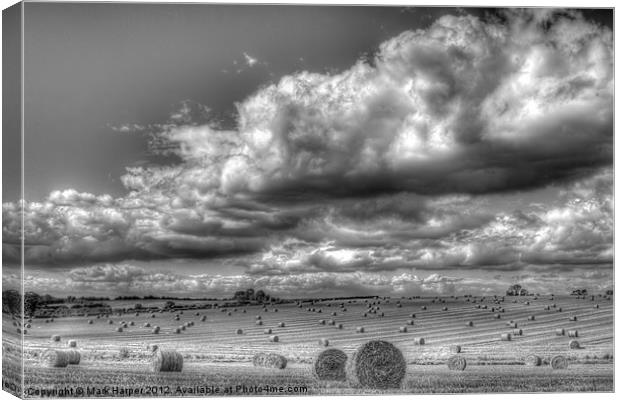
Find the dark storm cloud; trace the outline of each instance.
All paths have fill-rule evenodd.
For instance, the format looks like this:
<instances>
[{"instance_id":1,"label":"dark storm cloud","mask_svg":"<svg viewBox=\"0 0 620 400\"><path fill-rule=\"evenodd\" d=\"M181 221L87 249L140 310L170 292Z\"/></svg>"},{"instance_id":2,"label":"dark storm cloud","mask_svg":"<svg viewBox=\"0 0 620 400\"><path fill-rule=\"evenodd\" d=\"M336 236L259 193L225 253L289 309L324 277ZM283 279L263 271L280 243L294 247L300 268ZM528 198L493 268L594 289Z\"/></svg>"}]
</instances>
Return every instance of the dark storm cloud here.
<instances>
[{"instance_id":1,"label":"dark storm cloud","mask_svg":"<svg viewBox=\"0 0 620 400\"><path fill-rule=\"evenodd\" d=\"M185 102L167 123L154 127L152 151L176 155L180 161L170 166L129 167L121 179L129 193L124 197L100 196L74 190L54 191L44 201L3 205L3 230L6 245L18 243L20 216L25 216L26 263L57 266L128 259L207 258L246 255L241 263L253 278L295 276L311 289L308 272L328 276L363 271L384 272L403 268L512 270L535 265L589 265L611 261L611 180L613 55L611 31L572 15L515 13L506 14L504 23L484 22L472 16L444 16L427 29L406 32L383 43L372 62L360 61L347 70L333 74L301 72L264 87L238 104L238 125L226 131L217 124L204 124L206 108ZM481 199L487 194L559 183L567 187L563 202L529 210L487 211ZM142 130L139 126L118 127L118 131ZM8 261L16 261L7 246Z\"/></svg>"}]
</instances>

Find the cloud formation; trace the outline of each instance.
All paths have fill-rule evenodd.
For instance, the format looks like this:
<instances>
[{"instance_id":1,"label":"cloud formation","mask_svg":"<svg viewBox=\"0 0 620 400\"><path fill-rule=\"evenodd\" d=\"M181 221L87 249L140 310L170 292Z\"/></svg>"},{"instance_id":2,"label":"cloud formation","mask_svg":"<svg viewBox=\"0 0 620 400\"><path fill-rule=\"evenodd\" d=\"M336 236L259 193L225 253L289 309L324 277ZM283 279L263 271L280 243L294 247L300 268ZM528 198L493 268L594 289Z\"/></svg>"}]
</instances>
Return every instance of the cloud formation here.
<instances>
[{"instance_id":1,"label":"cloud formation","mask_svg":"<svg viewBox=\"0 0 620 400\"><path fill-rule=\"evenodd\" d=\"M209 119L209 108L188 101L164 123L150 125L122 124L115 130L149 132L151 152L176 157L176 164L129 167L121 179L128 193L117 198L69 189L55 191L42 201L3 204L3 254L6 263L19 263L20 220L24 217L25 264L62 268L99 263L116 263L70 270L67 280L89 288L129 280L133 288L200 288L271 285L283 293L298 286L309 292L325 287L354 290L403 286L423 290L426 285L441 285L448 293L455 282L429 281L402 275L395 281L380 274L412 270L484 269L501 271L605 268L613 263L612 241L613 47L611 30L584 20L579 13L509 11L484 21L469 15L441 17L427 29L405 32L381 44L375 57L334 75L301 71L260 89L237 105L237 126L227 129ZM235 278L181 277L133 269L118 262L137 260L236 257L248 273ZM552 186L564 190L559 198L543 204L489 209L490 196L503 196ZM368 274L373 285L356 286L357 274Z\"/></svg>"}]
</instances>

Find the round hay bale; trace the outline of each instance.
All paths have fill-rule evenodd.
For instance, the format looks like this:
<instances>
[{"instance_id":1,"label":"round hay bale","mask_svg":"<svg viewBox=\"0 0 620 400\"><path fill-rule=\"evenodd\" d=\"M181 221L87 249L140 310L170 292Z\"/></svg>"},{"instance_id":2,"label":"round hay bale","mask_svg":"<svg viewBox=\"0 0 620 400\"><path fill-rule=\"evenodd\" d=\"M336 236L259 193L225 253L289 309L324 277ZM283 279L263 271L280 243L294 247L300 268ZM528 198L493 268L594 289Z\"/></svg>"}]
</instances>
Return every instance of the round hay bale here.
<instances>
[{"instance_id":1,"label":"round hay bale","mask_svg":"<svg viewBox=\"0 0 620 400\"><path fill-rule=\"evenodd\" d=\"M88 324L94 324L94 320L90 319L89 321L88 319Z\"/></svg>"},{"instance_id":2,"label":"round hay bale","mask_svg":"<svg viewBox=\"0 0 620 400\"><path fill-rule=\"evenodd\" d=\"M257 315L255 319L257 320L261 320L263 318L259 315Z\"/></svg>"},{"instance_id":3,"label":"round hay bale","mask_svg":"<svg viewBox=\"0 0 620 400\"><path fill-rule=\"evenodd\" d=\"M135 324L134 321L130 321L129 325L132 326L136 325Z\"/></svg>"},{"instance_id":4,"label":"round hay bale","mask_svg":"<svg viewBox=\"0 0 620 400\"><path fill-rule=\"evenodd\" d=\"M326 321L324 319L320 319L322 320L319 320L319 324L321 325L325 325Z\"/></svg>"},{"instance_id":5,"label":"round hay bale","mask_svg":"<svg viewBox=\"0 0 620 400\"><path fill-rule=\"evenodd\" d=\"M68 347L73 347L74 349L77 345L77 344L76 340L69 340L67 343Z\"/></svg>"},{"instance_id":6,"label":"round hay bale","mask_svg":"<svg viewBox=\"0 0 620 400\"><path fill-rule=\"evenodd\" d=\"M407 328L406 326L403 326L399 327L399 332L401 333L405 333L407 332Z\"/></svg>"},{"instance_id":7,"label":"round hay bale","mask_svg":"<svg viewBox=\"0 0 620 400\"><path fill-rule=\"evenodd\" d=\"M236 330L236 334L240 335L243 334L243 330L239 328Z\"/></svg>"},{"instance_id":8,"label":"round hay bale","mask_svg":"<svg viewBox=\"0 0 620 400\"><path fill-rule=\"evenodd\" d=\"M495 314L494 317L496 319L501 319L501 315L499 314Z\"/></svg>"},{"instance_id":9,"label":"round hay bale","mask_svg":"<svg viewBox=\"0 0 620 400\"><path fill-rule=\"evenodd\" d=\"M466 325L466 326L471 327L475 326L474 325L474 322L472 321L468 321Z\"/></svg>"},{"instance_id":10,"label":"round hay bale","mask_svg":"<svg viewBox=\"0 0 620 400\"><path fill-rule=\"evenodd\" d=\"M414 344L419 345L424 345L425 343L425 339L423 338L414 338Z\"/></svg>"},{"instance_id":11,"label":"round hay bale","mask_svg":"<svg viewBox=\"0 0 620 400\"><path fill-rule=\"evenodd\" d=\"M269 341L272 342L279 342L279 337L277 335L273 335L269 337Z\"/></svg>"},{"instance_id":12,"label":"round hay bale","mask_svg":"<svg viewBox=\"0 0 620 400\"><path fill-rule=\"evenodd\" d=\"M400 388L406 372L406 362L401 351L392 344L386 341L374 340L366 343L359 347L355 353L348 359L346 366L346 376L350 383L354 387L359 386L374 389L379 389Z\"/></svg>"},{"instance_id":13,"label":"round hay bale","mask_svg":"<svg viewBox=\"0 0 620 400\"><path fill-rule=\"evenodd\" d=\"M580 349L580 345L578 341L576 340L571 340L569 343L569 349Z\"/></svg>"},{"instance_id":14,"label":"round hay bale","mask_svg":"<svg viewBox=\"0 0 620 400\"><path fill-rule=\"evenodd\" d=\"M150 344L146 346L146 350L152 352L154 352L158 350L159 348L159 346L155 344Z\"/></svg>"},{"instance_id":15,"label":"round hay bale","mask_svg":"<svg viewBox=\"0 0 620 400\"><path fill-rule=\"evenodd\" d=\"M532 354L528 355L527 355L525 359L525 364L531 366L539 366L542 364L542 360L539 356Z\"/></svg>"},{"instance_id":16,"label":"round hay bale","mask_svg":"<svg viewBox=\"0 0 620 400\"><path fill-rule=\"evenodd\" d=\"M179 330L180 328L183 332L184 331L186 330L186 326L184 325L180 326L179 325Z\"/></svg>"},{"instance_id":17,"label":"round hay bale","mask_svg":"<svg viewBox=\"0 0 620 400\"><path fill-rule=\"evenodd\" d=\"M172 350L162 350L158 349L154 354L151 363L151 367L153 372L181 372L183 368L183 358L181 354L176 351Z\"/></svg>"},{"instance_id":18,"label":"round hay bale","mask_svg":"<svg viewBox=\"0 0 620 400\"><path fill-rule=\"evenodd\" d=\"M159 326L155 326L152 331L153 334L159 334L160 330L160 327Z\"/></svg>"},{"instance_id":19,"label":"round hay bale","mask_svg":"<svg viewBox=\"0 0 620 400\"><path fill-rule=\"evenodd\" d=\"M60 342L61 338L60 335L52 335L51 337L51 341L54 342Z\"/></svg>"},{"instance_id":20,"label":"round hay bale","mask_svg":"<svg viewBox=\"0 0 620 400\"><path fill-rule=\"evenodd\" d=\"M119 333L123 332L123 327L117 327L116 330L116 332L120 332Z\"/></svg>"},{"instance_id":21,"label":"round hay bale","mask_svg":"<svg viewBox=\"0 0 620 400\"><path fill-rule=\"evenodd\" d=\"M443 311L448 311L448 308L447 307L443 307L442 310Z\"/></svg>"},{"instance_id":22,"label":"round hay bale","mask_svg":"<svg viewBox=\"0 0 620 400\"><path fill-rule=\"evenodd\" d=\"M340 323L335 326L339 329L343 329L343 325L344 324Z\"/></svg>"},{"instance_id":23,"label":"round hay bale","mask_svg":"<svg viewBox=\"0 0 620 400\"><path fill-rule=\"evenodd\" d=\"M151 327L151 324L147 322L147 323L144 324L143 327L147 328Z\"/></svg>"},{"instance_id":24,"label":"round hay bale","mask_svg":"<svg viewBox=\"0 0 620 400\"><path fill-rule=\"evenodd\" d=\"M319 339L319 342L318 342L320 346L327 347L329 344L329 340L325 338L323 338Z\"/></svg>"},{"instance_id":25,"label":"round hay bale","mask_svg":"<svg viewBox=\"0 0 620 400\"><path fill-rule=\"evenodd\" d=\"M69 356L67 351L61 350L46 350L42 355L42 360L47 366L52 367L62 368L66 367L69 363Z\"/></svg>"},{"instance_id":26,"label":"round hay bale","mask_svg":"<svg viewBox=\"0 0 620 400\"><path fill-rule=\"evenodd\" d=\"M552 369L566 369L568 366L568 361L564 356L560 355L556 355L551 358L550 363Z\"/></svg>"},{"instance_id":27,"label":"round hay bale","mask_svg":"<svg viewBox=\"0 0 620 400\"><path fill-rule=\"evenodd\" d=\"M563 328L559 328L555 330L555 332L556 336L564 336L565 334L565 330Z\"/></svg>"},{"instance_id":28,"label":"round hay bale","mask_svg":"<svg viewBox=\"0 0 620 400\"><path fill-rule=\"evenodd\" d=\"M575 316L571 316L570 318L569 316L569 321L577 321L577 317Z\"/></svg>"},{"instance_id":29,"label":"round hay bale","mask_svg":"<svg viewBox=\"0 0 620 400\"><path fill-rule=\"evenodd\" d=\"M346 381L346 374L345 367L346 369L347 356L342 350L336 349L329 349L321 352L316 358L314 365L314 374L317 379L323 381Z\"/></svg>"},{"instance_id":30,"label":"round hay bale","mask_svg":"<svg viewBox=\"0 0 620 400\"><path fill-rule=\"evenodd\" d=\"M272 329L270 328L268 328L264 330L264 334L270 334L272 333Z\"/></svg>"},{"instance_id":31,"label":"round hay bale","mask_svg":"<svg viewBox=\"0 0 620 400\"><path fill-rule=\"evenodd\" d=\"M275 353L257 353L253 358L253 365L259 367L282 369L286 368L287 363L287 359L283 356Z\"/></svg>"},{"instance_id":32,"label":"round hay bale","mask_svg":"<svg viewBox=\"0 0 620 400\"><path fill-rule=\"evenodd\" d=\"M576 330L570 330L567 332L568 336L569 337L578 337L578 331Z\"/></svg>"},{"instance_id":33,"label":"round hay bale","mask_svg":"<svg viewBox=\"0 0 620 400\"><path fill-rule=\"evenodd\" d=\"M79 364L81 357L80 352L76 350L66 350L65 352L67 355L67 360L68 364L76 365Z\"/></svg>"},{"instance_id":34,"label":"round hay bale","mask_svg":"<svg viewBox=\"0 0 620 400\"><path fill-rule=\"evenodd\" d=\"M414 324L414 320L411 319L407 321L407 324L413 326Z\"/></svg>"},{"instance_id":35,"label":"round hay bale","mask_svg":"<svg viewBox=\"0 0 620 400\"><path fill-rule=\"evenodd\" d=\"M510 333L505 333L500 335L502 336L500 337L501 341L511 341L512 337Z\"/></svg>"},{"instance_id":36,"label":"round hay bale","mask_svg":"<svg viewBox=\"0 0 620 400\"><path fill-rule=\"evenodd\" d=\"M363 327L359 326L361 327L356 327L356 332L359 333L364 333L365 331L364 327Z\"/></svg>"},{"instance_id":37,"label":"round hay bale","mask_svg":"<svg viewBox=\"0 0 620 400\"><path fill-rule=\"evenodd\" d=\"M256 325L263 325L263 321L261 320L257 320L256 323Z\"/></svg>"},{"instance_id":38,"label":"round hay bale","mask_svg":"<svg viewBox=\"0 0 620 400\"><path fill-rule=\"evenodd\" d=\"M512 333L515 336L522 336L523 332L522 329L514 329Z\"/></svg>"},{"instance_id":39,"label":"round hay bale","mask_svg":"<svg viewBox=\"0 0 620 400\"><path fill-rule=\"evenodd\" d=\"M421 309L422 310L427 310L427 307L426 306L422 306Z\"/></svg>"},{"instance_id":40,"label":"round hay bale","mask_svg":"<svg viewBox=\"0 0 620 400\"><path fill-rule=\"evenodd\" d=\"M452 370L462 371L465 370L467 363L465 358L460 356L453 356L448 359L447 364L449 369Z\"/></svg>"},{"instance_id":41,"label":"round hay bale","mask_svg":"<svg viewBox=\"0 0 620 400\"><path fill-rule=\"evenodd\" d=\"M207 320L207 316L202 316L200 320L201 322L205 322Z\"/></svg>"},{"instance_id":42,"label":"round hay bale","mask_svg":"<svg viewBox=\"0 0 620 400\"><path fill-rule=\"evenodd\" d=\"M173 330L173 331L175 334L179 334L181 333L181 329L178 327Z\"/></svg>"},{"instance_id":43,"label":"round hay bale","mask_svg":"<svg viewBox=\"0 0 620 400\"><path fill-rule=\"evenodd\" d=\"M111 325L113 324L113 321L112 320L108 320L108 324Z\"/></svg>"},{"instance_id":44,"label":"round hay bale","mask_svg":"<svg viewBox=\"0 0 620 400\"><path fill-rule=\"evenodd\" d=\"M533 321L535 320L535 316L534 315L530 315L529 317L528 315L528 320Z\"/></svg>"},{"instance_id":45,"label":"round hay bale","mask_svg":"<svg viewBox=\"0 0 620 400\"><path fill-rule=\"evenodd\" d=\"M599 305L597 304L593 307L597 309L599 308Z\"/></svg>"},{"instance_id":46,"label":"round hay bale","mask_svg":"<svg viewBox=\"0 0 620 400\"><path fill-rule=\"evenodd\" d=\"M450 352L453 353L460 353L461 351L462 350L460 345L451 345L450 348Z\"/></svg>"},{"instance_id":47,"label":"round hay bale","mask_svg":"<svg viewBox=\"0 0 620 400\"><path fill-rule=\"evenodd\" d=\"M282 328L286 326L284 322L279 322L278 325L278 327Z\"/></svg>"},{"instance_id":48,"label":"round hay bale","mask_svg":"<svg viewBox=\"0 0 620 400\"><path fill-rule=\"evenodd\" d=\"M410 318L416 318L416 314L415 313L411 313L413 314L410 314Z\"/></svg>"}]
</instances>

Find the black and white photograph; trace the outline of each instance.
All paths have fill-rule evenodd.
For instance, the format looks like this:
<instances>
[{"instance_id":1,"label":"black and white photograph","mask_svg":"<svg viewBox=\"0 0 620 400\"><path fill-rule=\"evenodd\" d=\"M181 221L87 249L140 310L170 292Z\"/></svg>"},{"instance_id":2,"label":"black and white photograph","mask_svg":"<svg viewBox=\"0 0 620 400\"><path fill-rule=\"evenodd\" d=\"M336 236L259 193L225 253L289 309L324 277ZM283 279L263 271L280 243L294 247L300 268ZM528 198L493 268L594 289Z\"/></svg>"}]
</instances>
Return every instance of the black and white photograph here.
<instances>
[{"instance_id":1,"label":"black and white photograph","mask_svg":"<svg viewBox=\"0 0 620 400\"><path fill-rule=\"evenodd\" d=\"M2 389L20 398L401 395L436 394L614 392L614 7L427 6L408 4L285 4L26 1L4 5L2 24Z\"/></svg>"}]
</instances>

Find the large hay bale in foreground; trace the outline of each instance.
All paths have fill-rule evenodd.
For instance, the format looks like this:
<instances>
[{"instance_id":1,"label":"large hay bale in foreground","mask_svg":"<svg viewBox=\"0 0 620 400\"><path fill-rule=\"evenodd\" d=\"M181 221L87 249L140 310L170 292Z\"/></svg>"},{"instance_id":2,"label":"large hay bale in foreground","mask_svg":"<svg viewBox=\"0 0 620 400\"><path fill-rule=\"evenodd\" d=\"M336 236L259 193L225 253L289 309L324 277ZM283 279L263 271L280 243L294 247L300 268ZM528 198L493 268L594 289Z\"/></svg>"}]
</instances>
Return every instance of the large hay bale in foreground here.
<instances>
[{"instance_id":1,"label":"large hay bale in foreground","mask_svg":"<svg viewBox=\"0 0 620 400\"><path fill-rule=\"evenodd\" d=\"M183 358L181 354L176 351L172 350L164 350L158 349L154 354L151 362L152 372L181 372L183 368Z\"/></svg>"},{"instance_id":2,"label":"large hay bale in foreground","mask_svg":"<svg viewBox=\"0 0 620 400\"><path fill-rule=\"evenodd\" d=\"M456 370L461 371L465 370L467 363L465 358L460 356L453 356L448 359L447 364L448 368L451 370Z\"/></svg>"},{"instance_id":3,"label":"large hay bale in foreground","mask_svg":"<svg viewBox=\"0 0 620 400\"><path fill-rule=\"evenodd\" d=\"M331 381L345 381L346 377L345 366L346 368L347 356L343 351L338 349L329 349L321 352L317 357L314 363L314 375L318 380Z\"/></svg>"},{"instance_id":4,"label":"large hay bale in foreground","mask_svg":"<svg viewBox=\"0 0 620 400\"><path fill-rule=\"evenodd\" d=\"M525 364L531 366L539 366L542 364L542 360L539 356L532 354L528 355L527 355L525 359Z\"/></svg>"},{"instance_id":5,"label":"large hay bale in foreground","mask_svg":"<svg viewBox=\"0 0 620 400\"><path fill-rule=\"evenodd\" d=\"M359 347L347 361L346 370L347 379L353 387L359 386L374 389L379 389L400 388L402 382L406 372L406 362L401 351L389 342L378 340L374 340L366 343Z\"/></svg>"},{"instance_id":6,"label":"large hay bale in foreground","mask_svg":"<svg viewBox=\"0 0 620 400\"><path fill-rule=\"evenodd\" d=\"M553 369L566 369L568 366L568 361L565 357L560 355L555 355L557 356L552 357L550 361L550 364Z\"/></svg>"},{"instance_id":7,"label":"large hay bale in foreground","mask_svg":"<svg viewBox=\"0 0 620 400\"><path fill-rule=\"evenodd\" d=\"M571 340L569 343L569 348L572 349L579 349L581 348L579 342L576 340Z\"/></svg>"},{"instance_id":8,"label":"large hay bale in foreground","mask_svg":"<svg viewBox=\"0 0 620 400\"><path fill-rule=\"evenodd\" d=\"M257 353L253 358L253 365L259 367L273 368L280 369L284 369L287 364L287 359L283 356L279 354L275 353Z\"/></svg>"},{"instance_id":9,"label":"large hay bale in foreground","mask_svg":"<svg viewBox=\"0 0 620 400\"><path fill-rule=\"evenodd\" d=\"M52 367L62 368L66 367L69 363L69 356L67 351L59 350L46 350L42 355L42 360L47 366Z\"/></svg>"}]
</instances>

